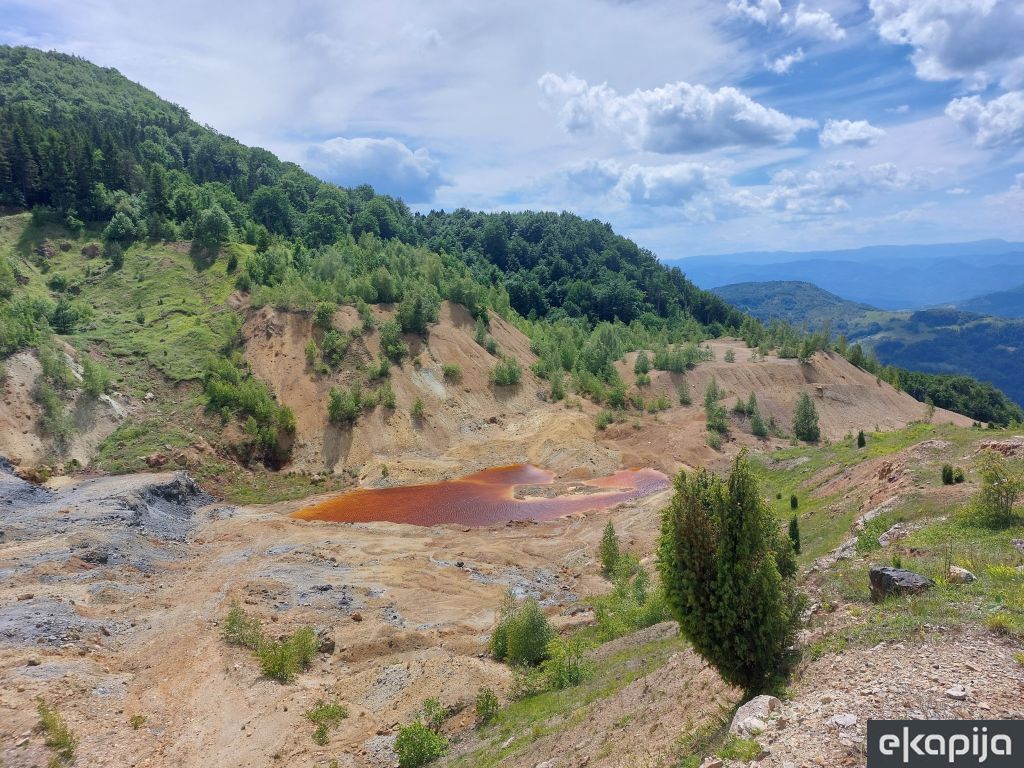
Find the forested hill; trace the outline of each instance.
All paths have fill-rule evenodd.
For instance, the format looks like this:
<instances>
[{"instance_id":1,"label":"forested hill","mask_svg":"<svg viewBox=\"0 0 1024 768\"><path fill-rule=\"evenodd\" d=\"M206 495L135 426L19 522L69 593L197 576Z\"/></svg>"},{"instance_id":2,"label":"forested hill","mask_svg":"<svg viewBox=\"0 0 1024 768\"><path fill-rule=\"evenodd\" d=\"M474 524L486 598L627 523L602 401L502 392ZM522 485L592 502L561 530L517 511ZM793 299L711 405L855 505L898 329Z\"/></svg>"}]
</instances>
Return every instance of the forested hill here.
<instances>
[{"instance_id":1,"label":"forested hill","mask_svg":"<svg viewBox=\"0 0 1024 768\"><path fill-rule=\"evenodd\" d=\"M414 215L401 200L375 193L371 187L342 188L324 182L263 149L248 147L190 119L187 112L119 74L70 55L0 46L0 205L15 207L48 206L74 230L87 225L104 228L104 239L126 245L137 239L180 240L231 237L264 248L272 241L286 241L301 250L314 251L370 233L454 256L466 263L477 281L505 286L512 307L526 317L583 317L591 321L672 318L677 322L692 317L703 326L738 328L744 316L714 295L696 288L677 268L664 267L651 252L614 233L609 225L564 213L479 214L464 210Z\"/></svg>"}]
</instances>

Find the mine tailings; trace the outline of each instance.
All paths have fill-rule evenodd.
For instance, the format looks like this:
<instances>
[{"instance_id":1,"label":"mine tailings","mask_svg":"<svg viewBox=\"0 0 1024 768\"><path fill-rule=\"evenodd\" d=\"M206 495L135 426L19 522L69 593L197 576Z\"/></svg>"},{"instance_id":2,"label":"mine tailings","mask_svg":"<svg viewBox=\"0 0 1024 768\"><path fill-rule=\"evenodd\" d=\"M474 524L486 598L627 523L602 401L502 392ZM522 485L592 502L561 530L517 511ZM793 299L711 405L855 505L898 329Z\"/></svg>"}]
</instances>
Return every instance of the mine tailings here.
<instances>
[{"instance_id":1,"label":"mine tailings","mask_svg":"<svg viewBox=\"0 0 1024 768\"><path fill-rule=\"evenodd\" d=\"M434 483L374 489L361 489L335 496L297 511L292 516L300 519L336 522L364 522L381 521L428 526L440 524L456 524L468 526L484 526L519 520L549 520L569 514L613 507L621 503L638 499L669 487L669 480L665 474L652 469L633 469L621 470L609 476L588 480L554 484L555 473L527 464L491 468L456 479Z\"/></svg>"}]
</instances>

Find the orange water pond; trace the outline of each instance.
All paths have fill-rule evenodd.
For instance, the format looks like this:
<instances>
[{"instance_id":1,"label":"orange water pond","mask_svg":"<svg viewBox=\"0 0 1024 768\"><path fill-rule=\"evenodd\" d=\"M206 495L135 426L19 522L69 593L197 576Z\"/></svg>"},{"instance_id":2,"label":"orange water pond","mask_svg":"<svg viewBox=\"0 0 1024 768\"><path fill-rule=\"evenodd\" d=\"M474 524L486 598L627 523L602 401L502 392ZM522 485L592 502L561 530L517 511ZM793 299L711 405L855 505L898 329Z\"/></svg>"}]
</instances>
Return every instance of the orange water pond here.
<instances>
[{"instance_id":1,"label":"orange water pond","mask_svg":"<svg viewBox=\"0 0 1024 768\"><path fill-rule=\"evenodd\" d=\"M622 470L609 476L582 481L554 482L554 472L523 464L491 468L456 479L428 484L372 489L360 489L327 499L297 511L292 515L298 519L338 522L360 522L383 521L427 526L446 523L470 526L483 526L517 520L548 520L569 514L612 507L623 502L634 500L669 487L667 475L652 469Z\"/></svg>"}]
</instances>

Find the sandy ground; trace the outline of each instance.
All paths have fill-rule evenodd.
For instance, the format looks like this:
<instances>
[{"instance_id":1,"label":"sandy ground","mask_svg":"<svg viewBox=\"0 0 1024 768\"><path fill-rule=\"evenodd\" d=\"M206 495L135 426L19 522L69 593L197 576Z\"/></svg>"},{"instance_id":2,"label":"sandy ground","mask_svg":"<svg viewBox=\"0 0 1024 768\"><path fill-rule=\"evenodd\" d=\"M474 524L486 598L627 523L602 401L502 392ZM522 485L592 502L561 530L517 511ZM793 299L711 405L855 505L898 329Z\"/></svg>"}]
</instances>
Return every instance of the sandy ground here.
<instances>
[{"instance_id":1,"label":"sandy ground","mask_svg":"<svg viewBox=\"0 0 1024 768\"><path fill-rule=\"evenodd\" d=\"M0 491L21 513L5 518L10 524L0 550L0 757L8 768L45 763L41 736L33 730L37 696L57 705L80 740L79 766L265 766L277 755L289 766L324 765L328 756L352 766L388 765L393 758L384 746L427 696L437 696L446 704L470 703L481 684L505 691L511 681L507 668L483 657L496 606L507 588L540 598L558 627L589 620L579 598L606 589L593 557L605 521L613 518L626 544L640 552L651 551L665 493L612 511L542 523L476 529L310 523L285 516L296 504L238 509L203 506L194 515L160 507L164 495L183 497L181 476L167 474L102 478L49 493L5 475ZM238 601L274 635L308 624L324 631L337 644L333 653L319 655L312 668L288 686L263 679L251 653L223 643L220 624L232 601ZM304 714L320 697L343 699L351 712L325 749L315 746ZM147 718L137 731L128 724L134 714ZM183 505L205 503L198 495Z\"/></svg>"}]
</instances>

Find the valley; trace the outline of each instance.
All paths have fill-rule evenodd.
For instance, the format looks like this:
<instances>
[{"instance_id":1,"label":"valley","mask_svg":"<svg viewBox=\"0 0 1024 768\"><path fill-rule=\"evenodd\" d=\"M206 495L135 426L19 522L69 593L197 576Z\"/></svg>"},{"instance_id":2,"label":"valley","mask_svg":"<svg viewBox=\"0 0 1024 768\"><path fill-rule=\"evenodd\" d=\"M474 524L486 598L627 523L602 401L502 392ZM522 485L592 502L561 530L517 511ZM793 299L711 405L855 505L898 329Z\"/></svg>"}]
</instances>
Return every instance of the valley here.
<instances>
[{"instance_id":1,"label":"valley","mask_svg":"<svg viewBox=\"0 0 1024 768\"><path fill-rule=\"evenodd\" d=\"M366 184L344 188L214 130L118 72L67 54L0 45L0 688L0 767L451 768L814 768L865 764L868 719L1024 719L1024 413L1010 398L1020 399L1018 320L974 316L955 309L878 310L802 283L747 284L708 292L606 223L562 211L419 210ZM1019 257L1019 244L986 240L993 271ZM970 256L977 243L938 249L951 261ZM895 261L883 287L904 290ZM859 270L877 253L850 255Z\"/></svg>"}]
</instances>

